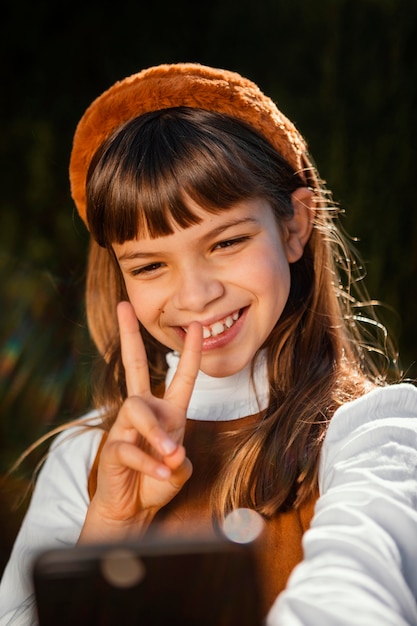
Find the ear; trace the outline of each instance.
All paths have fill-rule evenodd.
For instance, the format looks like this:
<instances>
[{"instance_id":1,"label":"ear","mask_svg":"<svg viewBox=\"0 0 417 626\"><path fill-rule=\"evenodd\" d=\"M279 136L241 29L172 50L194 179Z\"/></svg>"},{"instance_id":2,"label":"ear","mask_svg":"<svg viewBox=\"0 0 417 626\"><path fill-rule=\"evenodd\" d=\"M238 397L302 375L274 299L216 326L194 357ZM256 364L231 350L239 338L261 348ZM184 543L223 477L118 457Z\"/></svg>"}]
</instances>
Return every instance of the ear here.
<instances>
[{"instance_id":1,"label":"ear","mask_svg":"<svg viewBox=\"0 0 417 626\"><path fill-rule=\"evenodd\" d=\"M297 261L302 257L305 246L310 237L313 226L314 211L313 204L314 194L312 190L306 187L299 187L292 193L291 198L294 212L293 217L289 220L284 222L284 242L288 262L293 263Z\"/></svg>"}]
</instances>

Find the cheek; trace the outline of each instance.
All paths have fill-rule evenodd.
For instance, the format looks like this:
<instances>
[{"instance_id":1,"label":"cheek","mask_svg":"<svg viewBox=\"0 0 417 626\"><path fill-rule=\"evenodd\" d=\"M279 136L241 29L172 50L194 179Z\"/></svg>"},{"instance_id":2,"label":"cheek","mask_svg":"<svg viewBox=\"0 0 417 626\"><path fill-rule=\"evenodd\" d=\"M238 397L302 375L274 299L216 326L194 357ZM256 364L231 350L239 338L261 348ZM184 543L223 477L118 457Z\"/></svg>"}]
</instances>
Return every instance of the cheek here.
<instances>
[{"instance_id":1,"label":"cheek","mask_svg":"<svg viewBox=\"0 0 417 626\"><path fill-rule=\"evenodd\" d=\"M290 287L290 271L288 262L285 256L282 252L277 253L275 249L271 248L268 253L268 249L256 258L252 258L246 265L244 274L248 285L252 285L254 291L263 296L278 300L287 299Z\"/></svg>"},{"instance_id":2,"label":"cheek","mask_svg":"<svg viewBox=\"0 0 417 626\"><path fill-rule=\"evenodd\" d=\"M135 311L136 316L141 323L145 326L157 320L163 310L163 301L157 289L145 287L140 288L134 284L127 285L126 288L128 297Z\"/></svg>"},{"instance_id":3,"label":"cheek","mask_svg":"<svg viewBox=\"0 0 417 626\"><path fill-rule=\"evenodd\" d=\"M288 263L283 264L270 262L264 266L263 283L261 276L253 280L258 280L259 289L258 291L260 308L259 313L264 323L264 327L266 335L264 339L268 336L280 319L286 305L289 295L291 278Z\"/></svg>"}]
</instances>

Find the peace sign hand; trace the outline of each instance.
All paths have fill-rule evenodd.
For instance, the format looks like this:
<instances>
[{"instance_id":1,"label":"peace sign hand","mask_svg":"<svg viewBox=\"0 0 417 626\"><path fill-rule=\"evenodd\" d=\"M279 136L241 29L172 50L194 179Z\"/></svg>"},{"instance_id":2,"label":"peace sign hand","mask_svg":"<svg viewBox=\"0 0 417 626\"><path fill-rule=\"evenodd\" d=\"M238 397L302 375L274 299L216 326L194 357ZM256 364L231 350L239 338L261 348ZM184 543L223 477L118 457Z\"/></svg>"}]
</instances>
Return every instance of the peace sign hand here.
<instances>
[{"instance_id":1,"label":"peace sign hand","mask_svg":"<svg viewBox=\"0 0 417 626\"><path fill-rule=\"evenodd\" d=\"M196 321L189 326L177 371L163 398L156 398L151 391L148 362L136 315L130 303L121 301L118 306L118 312L122 357L125 372L128 397L123 404L101 451L96 492L91 502L79 542L115 540L139 535L144 532L158 510L168 503L181 489L192 473L191 463L186 457L183 443L186 421L186 413L200 365L202 348L202 328Z\"/></svg>"}]
</instances>

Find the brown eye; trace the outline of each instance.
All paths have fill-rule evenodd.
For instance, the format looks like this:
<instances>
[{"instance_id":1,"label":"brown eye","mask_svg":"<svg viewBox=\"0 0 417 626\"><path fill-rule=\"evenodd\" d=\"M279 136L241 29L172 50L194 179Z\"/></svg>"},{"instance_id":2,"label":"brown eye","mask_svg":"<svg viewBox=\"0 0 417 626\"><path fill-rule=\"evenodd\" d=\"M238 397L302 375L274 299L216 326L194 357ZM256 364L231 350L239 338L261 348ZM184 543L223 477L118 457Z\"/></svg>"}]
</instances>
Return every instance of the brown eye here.
<instances>
[{"instance_id":1,"label":"brown eye","mask_svg":"<svg viewBox=\"0 0 417 626\"><path fill-rule=\"evenodd\" d=\"M134 276L146 274L149 274L156 271L162 267L164 265L161 263L154 263L147 265L140 268L135 268L137 269L132 270L131 274Z\"/></svg>"},{"instance_id":2,"label":"brown eye","mask_svg":"<svg viewBox=\"0 0 417 626\"><path fill-rule=\"evenodd\" d=\"M241 243L248 240L250 238L247 236L241 236L243 237L239 237L222 241L216 244L215 248L214 249L218 248L222 249L223 248L227 248L232 247Z\"/></svg>"}]
</instances>

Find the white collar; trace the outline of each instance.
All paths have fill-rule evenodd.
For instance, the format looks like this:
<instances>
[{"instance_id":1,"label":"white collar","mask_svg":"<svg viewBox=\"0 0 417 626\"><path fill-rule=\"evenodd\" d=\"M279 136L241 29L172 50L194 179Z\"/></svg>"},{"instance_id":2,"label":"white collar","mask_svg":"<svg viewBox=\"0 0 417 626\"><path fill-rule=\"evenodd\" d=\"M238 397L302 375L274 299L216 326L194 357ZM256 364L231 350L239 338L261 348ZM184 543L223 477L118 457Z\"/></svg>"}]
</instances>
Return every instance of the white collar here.
<instances>
[{"instance_id":1,"label":"white collar","mask_svg":"<svg viewBox=\"0 0 417 626\"><path fill-rule=\"evenodd\" d=\"M239 372L231 376L220 378L211 377L200 371L197 377L194 389L187 413L187 419L206 421L227 421L256 414L267 407L269 399L267 368L265 354L260 354L257 360L254 375L254 387L250 375L250 364ZM169 352L166 357L168 368L166 379L166 387L170 384L178 366L179 358L179 352Z\"/></svg>"}]
</instances>

